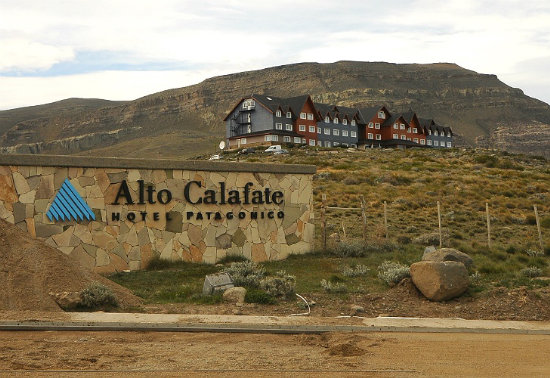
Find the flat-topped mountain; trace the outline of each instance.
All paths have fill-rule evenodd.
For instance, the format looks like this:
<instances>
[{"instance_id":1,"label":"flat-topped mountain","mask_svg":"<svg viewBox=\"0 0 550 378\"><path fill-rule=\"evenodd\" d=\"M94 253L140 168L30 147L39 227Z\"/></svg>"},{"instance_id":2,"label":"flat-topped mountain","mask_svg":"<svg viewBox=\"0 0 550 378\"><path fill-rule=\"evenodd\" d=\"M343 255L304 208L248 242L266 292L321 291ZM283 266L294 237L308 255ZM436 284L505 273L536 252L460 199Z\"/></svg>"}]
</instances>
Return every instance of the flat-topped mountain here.
<instances>
[{"instance_id":1,"label":"flat-topped mountain","mask_svg":"<svg viewBox=\"0 0 550 378\"><path fill-rule=\"evenodd\" d=\"M504 84L494 75L480 74L449 63L423 64L398 64L342 61L328 64L304 63L280 66L210 78L196 85L163 91L128 102L112 102L101 100L71 99L45 105L10 110L0 112L0 147L4 152L89 154L107 156L148 157L185 157L214 150L218 142L224 138L225 130L223 118L239 99L252 93L286 97L308 94L317 102L356 107L384 105L396 112L412 109L425 118L433 118L440 124L452 127L458 144L485 147L550 156L550 105L525 95L522 91Z\"/></svg>"}]
</instances>

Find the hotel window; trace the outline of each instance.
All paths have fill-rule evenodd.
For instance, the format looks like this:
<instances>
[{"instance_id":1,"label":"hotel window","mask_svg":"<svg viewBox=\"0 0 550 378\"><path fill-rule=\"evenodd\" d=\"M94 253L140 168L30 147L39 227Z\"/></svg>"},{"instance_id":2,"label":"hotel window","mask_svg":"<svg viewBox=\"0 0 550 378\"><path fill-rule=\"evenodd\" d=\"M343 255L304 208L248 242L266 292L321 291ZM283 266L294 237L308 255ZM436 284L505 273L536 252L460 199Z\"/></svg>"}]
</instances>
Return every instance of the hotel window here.
<instances>
[{"instance_id":1,"label":"hotel window","mask_svg":"<svg viewBox=\"0 0 550 378\"><path fill-rule=\"evenodd\" d=\"M421 145L425 145L425 139L420 139L420 143Z\"/></svg>"},{"instance_id":2,"label":"hotel window","mask_svg":"<svg viewBox=\"0 0 550 378\"><path fill-rule=\"evenodd\" d=\"M292 113L291 112L287 112L286 114L286 118L292 118Z\"/></svg>"},{"instance_id":3,"label":"hotel window","mask_svg":"<svg viewBox=\"0 0 550 378\"><path fill-rule=\"evenodd\" d=\"M309 120L313 120L313 113L307 113L307 119Z\"/></svg>"},{"instance_id":4,"label":"hotel window","mask_svg":"<svg viewBox=\"0 0 550 378\"><path fill-rule=\"evenodd\" d=\"M405 125L401 123L400 126L400 128L401 130L405 130Z\"/></svg>"},{"instance_id":5,"label":"hotel window","mask_svg":"<svg viewBox=\"0 0 550 378\"><path fill-rule=\"evenodd\" d=\"M300 113L300 119L306 119L306 113Z\"/></svg>"},{"instance_id":6,"label":"hotel window","mask_svg":"<svg viewBox=\"0 0 550 378\"><path fill-rule=\"evenodd\" d=\"M275 125L277 130L282 130L282 123L276 123Z\"/></svg>"},{"instance_id":7,"label":"hotel window","mask_svg":"<svg viewBox=\"0 0 550 378\"><path fill-rule=\"evenodd\" d=\"M432 140L427 140L427 145L431 146L432 144Z\"/></svg>"},{"instance_id":8,"label":"hotel window","mask_svg":"<svg viewBox=\"0 0 550 378\"><path fill-rule=\"evenodd\" d=\"M294 143L301 143L301 138L299 137L294 137Z\"/></svg>"},{"instance_id":9,"label":"hotel window","mask_svg":"<svg viewBox=\"0 0 550 378\"><path fill-rule=\"evenodd\" d=\"M317 127L317 133L320 134L322 133L322 128L321 127Z\"/></svg>"},{"instance_id":10,"label":"hotel window","mask_svg":"<svg viewBox=\"0 0 550 378\"><path fill-rule=\"evenodd\" d=\"M417 128L413 128L413 133L418 133L418 132Z\"/></svg>"},{"instance_id":11,"label":"hotel window","mask_svg":"<svg viewBox=\"0 0 550 378\"><path fill-rule=\"evenodd\" d=\"M293 129L292 124L286 124L286 125L285 127L287 131L292 131Z\"/></svg>"},{"instance_id":12,"label":"hotel window","mask_svg":"<svg viewBox=\"0 0 550 378\"><path fill-rule=\"evenodd\" d=\"M331 142L329 141L325 141L325 147L331 147Z\"/></svg>"},{"instance_id":13,"label":"hotel window","mask_svg":"<svg viewBox=\"0 0 550 378\"><path fill-rule=\"evenodd\" d=\"M380 123L375 123L375 129L380 129Z\"/></svg>"},{"instance_id":14,"label":"hotel window","mask_svg":"<svg viewBox=\"0 0 550 378\"><path fill-rule=\"evenodd\" d=\"M309 132L311 133L315 133L316 129L316 127L314 126L309 126Z\"/></svg>"},{"instance_id":15,"label":"hotel window","mask_svg":"<svg viewBox=\"0 0 550 378\"><path fill-rule=\"evenodd\" d=\"M393 139L399 139L398 134L394 134L392 135Z\"/></svg>"},{"instance_id":16,"label":"hotel window","mask_svg":"<svg viewBox=\"0 0 550 378\"><path fill-rule=\"evenodd\" d=\"M306 129L305 125L299 125L299 131L304 132L306 131Z\"/></svg>"},{"instance_id":17,"label":"hotel window","mask_svg":"<svg viewBox=\"0 0 550 378\"><path fill-rule=\"evenodd\" d=\"M437 130L435 131L434 132L435 137L436 136L440 135L439 134Z\"/></svg>"},{"instance_id":18,"label":"hotel window","mask_svg":"<svg viewBox=\"0 0 550 378\"><path fill-rule=\"evenodd\" d=\"M326 135L330 135L330 129L329 128L325 128L324 130L324 134Z\"/></svg>"},{"instance_id":19,"label":"hotel window","mask_svg":"<svg viewBox=\"0 0 550 378\"><path fill-rule=\"evenodd\" d=\"M418 138L414 138L413 140L415 143L419 143L419 139Z\"/></svg>"},{"instance_id":20,"label":"hotel window","mask_svg":"<svg viewBox=\"0 0 550 378\"><path fill-rule=\"evenodd\" d=\"M276 117L281 117L282 116L282 112L279 110L277 110L276 113Z\"/></svg>"},{"instance_id":21,"label":"hotel window","mask_svg":"<svg viewBox=\"0 0 550 378\"><path fill-rule=\"evenodd\" d=\"M333 135L338 136L339 136L339 130L337 129L333 129Z\"/></svg>"},{"instance_id":22,"label":"hotel window","mask_svg":"<svg viewBox=\"0 0 550 378\"><path fill-rule=\"evenodd\" d=\"M435 141L434 142L434 146L439 146L439 142L437 140Z\"/></svg>"},{"instance_id":23,"label":"hotel window","mask_svg":"<svg viewBox=\"0 0 550 378\"><path fill-rule=\"evenodd\" d=\"M333 146L336 147L340 145L339 142L335 142L334 141Z\"/></svg>"},{"instance_id":24,"label":"hotel window","mask_svg":"<svg viewBox=\"0 0 550 378\"><path fill-rule=\"evenodd\" d=\"M447 142L447 147L450 148L452 147L452 143L451 142Z\"/></svg>"},{"instance_id":25,"label":"hotel window","mask_svg":"<svg viewBox=\"0 0 550 378\"><path fill-rule=\"evenodd\" d=\"M326 116L325 119L325 123L330 123L330 119L329 116Z\"/></svg>"},{"instance_id":26,"label":"hotel window","mask_svg":"<svg viewBox=\"0 0 550 378\"><path fill-rule=\"evenodd\" d=\"M267 141L271 141L272 139L271 140L271 135L265 135L264 140Z\"/></svg>"},{"instance_id":27,"label":"hotel window","mask_svg":"<svg viewBox=\"0 0 550 378\"><path fill-rule=\"evenodd\" d=\"M339 122L338 118L336 116L333 120L334 125L335 124L338 124Z\"/></svg>"},{"instance_id":28,"label":"hotel window","mask_svg":"<svg viewBox=\"0 0 550 378\"><path fill-rule=\"evenodd\" d=\"M378 114L378 118L383 119L385 119L385 112L381 111L379 111Z\"/></svg>"},{"instance_id":29,"label":"hotel window","mask_svg":"<svg viewBox=\"0 0 550 378\"><path fill-rule=\"evenodd\" d=\"M348 135L348 131L346 130L342 130L342 136L347 137Z\"/></svg>"},{"instance_id":30,"label":"hotel window","mask_svg":"<svg viewBox=\"0 0 550 378\"><path fill-rule=\"evenodd\" d=\"M284 136L283 139L284 142L289 143L291 140L290 136Z\"/></svg>"},{"instance_id":31,"label":"hotel window","mask_svg":"<svg viewBox=\"0 0 550 378\"><path fill-rule=\"evenodd\" d=\"M247 143L247 139L245 138L241 138L241 144L246 144Z\"/></svg>"},{"instance_id":32,"label":"hotel window","mask_svg":"<svg viewBox=\"0 0 550 378\"><path fill-rule=\"evenodd\" d=\"M374 139L373 133L368 133L368 139Z\"/></svg>"},{"instance_id":33,"label":"hotel window","mask_svg":"<svg viewBox=\"0 0 550 378\"><path fill-rule=\"evenodd\" d=\"M372 122L369 122L368 126L369 128L373 128L374 126Z\"/></svg>"},{"instance_id":34,"label":"hotel window","mask_svg":"<svg viewBox=\"0 0 550 378\"><path fill-rule=\"evenodd\" d=\"M347 119L343 119L342 123L344 124L342 125L347 125Z\"/></svg>"},{"instance_id":35,"label":"hotel window","mask_svg":"<svg viewBox=\"0 0 550 378\"><path fill-rule=\"evenodd\" d=\"M355 131L351 131L351 137L354 138L357 136L356 132Z\"/></svg>"},{"instance_id":36,"label":"hotel window","mask_svg":"<svg viewBox=\"0 0 550 378\"><path fill-rule=\"evenodd\" d=\"M279 140L278 135L272 135L271 138L272 141L277 141Z\"/></svg>"},{"instance_id":37,"label":"hotel window","mask_svg":"<svg viewBox=\"0 0 550 378\"><path fill-rule=\"evenodd\" d=\"M315 146L315 144L316 144L314 139L309 139L309 145L311 146Z\"/></svg>"},{"instance_id":38,"label":"hotel window","mask_svg":"<svg viewBox=\"0 0 550 378\"><path fill-rule=\"evenodd\" d=\"M407 139L406 135L401 135L401 140L407 140Z\"/></svg>"},{"instance_id":39,"label":"hotel window","mask_svg":"<svg viewBox=\"0 0 550 378\"><path fill-rule=\"evenodd\" d=\"M376 140L381 140L381 134L376 134Z\"/></svg>"},{"instance_id":40,"label":"hotel window","mask_svg":"<svg viewBox=\"0 0 550 378\"><path fill-rule=\"evenodd\" d=\"M352 126L356 126L356 121L354 120L352 120L351 123Z\"/></svg>"},{"instance_id":41,"label":"hotel window","mask_svg":"<svg viewBox=\"0 0 550 378\"><path fill-rule=\"evenodd\" d=\"M396 123L394 123L393 128L397 130L398 128L398 124Z\"/></svg>"}]
</instances>

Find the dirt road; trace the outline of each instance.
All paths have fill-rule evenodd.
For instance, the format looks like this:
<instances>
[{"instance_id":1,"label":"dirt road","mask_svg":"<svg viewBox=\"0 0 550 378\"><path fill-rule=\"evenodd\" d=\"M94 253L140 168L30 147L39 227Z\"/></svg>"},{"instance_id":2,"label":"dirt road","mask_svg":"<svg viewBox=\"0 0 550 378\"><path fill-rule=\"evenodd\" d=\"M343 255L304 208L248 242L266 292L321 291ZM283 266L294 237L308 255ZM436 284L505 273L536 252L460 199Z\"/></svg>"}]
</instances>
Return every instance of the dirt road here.
<instances>
[{"instance_id":1,"label":"dirt road","mask_svg":"<svg viewBox=\"0 0 550 378\"><path fill-rule=\"evenodd\" d=\"M26 375L39 376L87 376L91 375L114 376L180 376L184 375L207 376L408 376L414 375L487 376L550 376L550 335L519 335L448 333L333 333L317 335L285 335L198 333L110 332L0 332L0 376Z\"/></svg>"}]
</instances>

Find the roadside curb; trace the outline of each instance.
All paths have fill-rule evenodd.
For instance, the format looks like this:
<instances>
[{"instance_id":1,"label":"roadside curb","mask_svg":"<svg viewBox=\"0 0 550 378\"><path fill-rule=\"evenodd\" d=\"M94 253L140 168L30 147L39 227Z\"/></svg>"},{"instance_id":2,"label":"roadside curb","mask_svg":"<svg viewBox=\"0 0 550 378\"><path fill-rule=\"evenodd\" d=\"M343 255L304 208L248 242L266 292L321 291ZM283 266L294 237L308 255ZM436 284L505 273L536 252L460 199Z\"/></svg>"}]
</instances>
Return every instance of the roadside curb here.
<instances>
[{"instance_id":1,"label":"roadside curb","mask_svg":"<svg viewBox=\"0 0 550 378\"><path fill-rule=\"evenodd\" d=\"M535 322L422 318L394 318L390 317L368 318L353 317L333 318L285 317L229 315L192 315L101 313L69 313L71 320L56 321L32 319L26 320L10 320L0 321L0 330L7 331L134 331L157 332L199 332L244 333L301 334L316 334L330 332L353 332L357 333L380 332L448 333L522 334L531 335L550 335L550 322Z\"/></svg>"}]
</instances>

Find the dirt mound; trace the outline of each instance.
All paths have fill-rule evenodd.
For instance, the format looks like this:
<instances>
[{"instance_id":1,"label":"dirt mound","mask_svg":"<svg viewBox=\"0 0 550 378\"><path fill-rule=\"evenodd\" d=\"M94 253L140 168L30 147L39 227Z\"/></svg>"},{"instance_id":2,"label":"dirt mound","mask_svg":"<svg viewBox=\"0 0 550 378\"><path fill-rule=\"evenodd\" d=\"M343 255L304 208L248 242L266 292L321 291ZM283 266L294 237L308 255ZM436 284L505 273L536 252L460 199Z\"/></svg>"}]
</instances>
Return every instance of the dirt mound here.
<instances>
[{"instance_id":1,"label":"dirt mound","mask_svg":"<svg viewBox=\"0 0 550 378\"><path fill-rule=\"evenodd\" d=\"M26 310L63 311L49 293L76 292L82 290L95 281L100 283L112 289L119 300L120 305L123 309L140 305L141 301L128 290L109 280L80 266L78 262L54 248L45 245L42 241L34 239L29 235L15 226L0 219L0 310Z\"/></svg>"}]
</instances>

